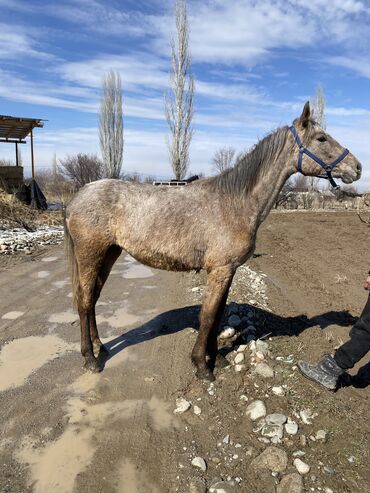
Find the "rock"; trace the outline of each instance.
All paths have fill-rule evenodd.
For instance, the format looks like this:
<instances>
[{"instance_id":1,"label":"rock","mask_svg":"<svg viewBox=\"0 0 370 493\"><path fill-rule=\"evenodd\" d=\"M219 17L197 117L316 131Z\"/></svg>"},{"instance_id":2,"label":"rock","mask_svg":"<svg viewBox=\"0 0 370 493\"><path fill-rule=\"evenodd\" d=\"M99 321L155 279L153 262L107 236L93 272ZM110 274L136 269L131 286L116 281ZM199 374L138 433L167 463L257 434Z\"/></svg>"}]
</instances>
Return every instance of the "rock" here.
<instances>
[{"instance_id":1,"label":"rock","mask_svg":"<svg viewBox=\"0 0 370 493\"><path fill-rule=\"evenodd\" d=\"M240 352L239 354L238 352L234 360L235 364L239 364L243 362L244 360L244 354Z\"/></svg>"},{"instance_id":2,"label":"rock","mask_svg":"<svg viewBox=\"0 0 370 493\"><path fill-rule=\"evenodd\" d=\"M225 326L223 330L221 332L219 336L221 340L222 338L223 340L228 339L234 336L235 334L235 330L233 327L229 327Z\"/></svg>"},{"instance_id":3,"label":"rock","mask_svg":"<svg viewBox=\"0 0 370 493\"><path fill-rule=\"evenodd\" d=\"M293 464L296 468L299 473L299 474L303 475L307 474L310 470L310 466L304 462L300 459L299 458L295 458L293 462Z\"/></svg>"},{"instance_id":4,"label":"rock","mask_svg":"<svg viewBox=\"0 0 370 493\"><path fill-rule=\"evenodd\" d=\"M245 365L243 364L236 364L235 367L234 366L236 372L240 372L244 370L245 369Z\"/></svg>"},{"instance_id":5,"label":"rock","mask_svg":"<svg viewBox=\"0 0 370 493\"><path fill-rule=\"evenodd\" d=\"M326 443L327 439L327 431L323 430L318 430L315 436L315 439L318 440L322 441L322 442Z\"/></svg>"},{"instance_id":6,"label":"rock","mask_svg":"<svg viewBox=\"0 0 370 493\"><path fill-rule=\"evenodd\" d=\"M200 287L194 287L190 289L192 290L190 291L195 292L199 292L200 291Z\"/></svg>"},{"instance_id":7,"label":"rock","mask_svg":"<svg viewBox=\"0 0 370 493\"><path fill-rule=\"evenodd\" d=\"M302 477L297 473L292 473L283 477L279 484L276 488L276 493L303 493L304 489Z\"/></svg>"},{"instance_id":8,"label":"rock","mask_svg":"<svg viewBox=\"0 0 370 493\"><path fill-rule=\"evenodd\" d=\"M298 431L298 427L297 423L293 422L289 422L285 424L285 429L286 433L292 435L296 435Z\"/></svg>"},{"instance_id":9,"label":"rock","mask_svg":"<svg viewBox=\"0 0 370 493\"><path fill-rule=\"evenodd\" d=\"M232 327L238 327L241 323L241 319L238 315L234 314L228 318L228 325Z\"/></svg>"},{"instance_id":10,"label":"rock","mask_svg":"<svg viewBox=\"0 0 370 493\"><path fill-rule=\"evenodd\" d=\"M288 462L288 457L285 451L277 447L271 446L267 448L258 456L251 462L251 467L258 469L259 468L267 469L271 471L280 473L284 472L287 466Z\"/></svg>"},{"instance_id":11,"label":"rock","mask_svg":"<svg viewBox=\"0 0 370 493\"><path fill-rule=\"evenodd\" d=\"M207 492L207 488L205 483L202 479L198 478L194 478L190 480L189 485L189 493L205 493Z\"/></svg>"},{"instance_id":12,"label":"rock","mask_svg":"<svg viewBox=\"0 0 370 493\"><path fill-rule=\"evenodd\" d=\"M270 366L265 363L261 362L256 365L254 369L254 373L259 375L265 378L273 378L274 376L274 372L271 368Z\"/></svg>"},{"instance_id":13,"label":"rock","mask_svg":"<svg viewBox=\"0 0 370 493\"><path fill-rule=\"evenodd\" d=\"M257 361L259 362L264 360L265 358L265 357L263 353L259 351L256 351L255 356Z\"/></svg>"},{"instance_id":14,"label":"rock","mask_svg":"<svg viewBox=\"0 0 370 493\"><path fill-rule=\"evenodd\" d=\"M328 487L325 487L324 489L324 493L334 493L332 489Z\"/></svg>"},{"instance_id":15,"label":"rock","mask_svg":"<svg viewBox=\"0 0 370 493\"><path fill-rule=\"evenodd\" d=\"M239 346L237 350L238 353L243 352L248 348L248 345L246 344L243 344L239 345Z\"/></svg>"},{"instance_id":16,"label":"rock","mask_svg":"<svg viewBox=\"0 0 370 493\"><path fill-rule=\"evenodd\" d=\"M335 469L330 466L324 466L323 469L324 472L329 475L335 475L336 473Z\"/></svg>"},{"instance_id":17,"label":"rock","mask_svg":"<svg viewBox=\"0 0 370 493\"><path fill-rule=\"evenodd\" d=\"M301 435L300 438L300 443L302 446L306 446L307 442L306 436L305 435Z\"/></svg>"},{"instance_id":18,"label":"rock","mask_svg":"<svg viewBox=\"0 0 370 493\"><path fill-rule=\"evenodd\" d=\"M248 345L251 352L254 353L256 351L256 347L255 340L251 340L249 343L249 345Z\"/></svg>"},{"instance_id":19,"label":"rock","mask_svg":"<svg viewBox=\"0 0 370 493\"><path fill-rule=\"evenodd\" d=\"M301 457L305 455L306 453L303 451L299 450L292 453L293 457Z\"/></svg>"},{"instance_id":20,"label":"rock","mask_svg":"<svg viewBox=\"0 0 370 493\"><path fill-rule=\"evenodd\" d=\"M221 481L214 483L209 489L209 493L233 493L237 491L235 486L232 482Z\"/></svg>"},{"instance_id":21,"label":"rock","mask_svg":"<svg viewBox=\"0 0 370 493\"><path fill-rule=\"evenodd\" d=\"M196 405L194 405L193 410L194 414L198 416L200 415L202 411L201 412L201 408Z\"/></svg>"},{"instance_id":22,"label":"rock","mask_svg":"<svg viewBox=\"0 0 370 493\"><path fill-rule=\"evenodd\" d=\"M300 411L299 415L304 424L308 424L308 425L312 424L313 415L310 409L306 409L301 411Z\"/></svg>"},{"instance_id":23,"label":"rock","mask_svg":"<svg viewBox=\"0 0 370 493\"><path fill-rule=\"evenodd\" d=\"M280 396L284 396L285 392L283 388L284 387L279 386L276 386L272 387L271 391L276 395Z\"/></svg>"},{"instance_id":24,"label":"rock","mask_svg":"<svg viewBox=\"0 0 370 493\"><path fill-rule=\"evenodd\" d=\"M243 393L240 397L240 401L241 400L245 402L247 402L249 400L247 396L244 394Z\"/></svg>"},{"instance_id":25,"label":"rock","mask_svg":"<svg viewBox=\"0 0 370 493\"><path fill-rule=\"evenodd\" d=\"M247 406L246 413L247 416L253 421L265 416L267 411L264 402L260 400L256 400Z\"/></svg>"},{"instance_id":26,"label":"rock","mask_svg":"<svg viewBox=\"0 0 370 493\"><path fill-rule=\"evenodd\" d=\"M269 437L271 438L276 437L280 439L283 437L283 426L280 424L267 424L263 427L261 432L262 436Z\"/></svg>"},{"instance_id":27,"label":"rock","mask_svg":"<svg viewBox=\"0 0 370 493\"><path fill-rule=\"evenodd\" d=\"M199 468L200 469L204 472L206 471L207 467L205 460L201 457L196 457L192 459L191 464L195 467Z\"/></svg>"},{"instance_id":28,"label":"rock","mask_svg":"<svg viewBox=\"0 0 370 493\"><path fill-rule=\"evenodd\" d=\"M229 444L230 442L230 435L226 435L223 439L224 440L222 440L224 444Z\"/></svg>"},{"instance_id":29,"label":"rock","mask_svg":"<svg viewBox=\"0 0 370 493\"><path fill-rule=\"evenodd\" d=\"M268 343L262 340L258 339L257 341L256 339L256 347L257 351L259 351L265 355L268 353L268 347L269 347Z\"/></svg>"},{"instance_id":30,"label":"rock","mask_svg":"<svg viewBox=\"0 0 370 493\"><path fill-rule=\"evenodd\" d=\"M267 424L280 425L282 425L287 422L287 418L284 414L278 413L275 413L267 415L265 419Z\"/></svg>"},{"instance_id":31,"label":"rock","mask_svg":"<svg viewBox=\"0 0 370 493\"><path fill-rule=\"evenodd\" d=\"M176 400L176 408L174 411L175 414L181 414L189 410L191 406L191 403L185 399L183 398L179 398L177 399Z\"/></svg>"}]
</instances>

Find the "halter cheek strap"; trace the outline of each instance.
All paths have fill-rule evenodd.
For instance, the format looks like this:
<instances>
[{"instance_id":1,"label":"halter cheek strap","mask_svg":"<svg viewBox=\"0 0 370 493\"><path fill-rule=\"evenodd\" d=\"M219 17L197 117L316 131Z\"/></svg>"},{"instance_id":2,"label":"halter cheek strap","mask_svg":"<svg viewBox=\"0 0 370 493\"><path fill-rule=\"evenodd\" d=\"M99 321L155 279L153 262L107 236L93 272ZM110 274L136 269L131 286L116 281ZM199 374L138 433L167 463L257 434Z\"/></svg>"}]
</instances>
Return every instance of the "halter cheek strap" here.
<instances>
[{"instance_id":1,"label":"halter cheek strap","mask_svg":"<svg viewBox=\"0 0 370 493\"><path fill-rule=\"evenodd\" d=\"M302 168L302 164L303 154L305 154L317 163L325 170L326 176L321 175L317 177L321 178L328 179L333 188L338 189L339 187L334 180L331 173L334 167L335 167L349 154L349 150L345 149L339 157L335 159L332 163L328 164L326 163L320 158L310 151L305 147L303 145L294 126L291 126L290 129L299 148L298 164L297 167L298 171L304 175Z\"/></svg>"}]
</instances>

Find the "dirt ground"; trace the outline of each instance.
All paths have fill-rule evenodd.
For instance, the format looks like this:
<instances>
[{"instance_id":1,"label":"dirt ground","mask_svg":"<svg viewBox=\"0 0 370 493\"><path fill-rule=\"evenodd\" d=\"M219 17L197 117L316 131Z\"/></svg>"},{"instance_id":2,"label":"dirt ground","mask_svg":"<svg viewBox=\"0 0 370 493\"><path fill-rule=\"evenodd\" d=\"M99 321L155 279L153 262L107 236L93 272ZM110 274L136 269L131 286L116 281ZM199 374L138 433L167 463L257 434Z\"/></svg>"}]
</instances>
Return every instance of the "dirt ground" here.
<instances>
[{"instance_id":1,"label":"dirt ground","mask_svg":"<svg viewBox=\"0 0 370 493\"><path fill-rule=\"evenodd\" d=\"M110 354L100 375L84 374L79 347L79 330L76 316L71 307L70 286L62 246L54 246L27 256L0 257L1 280L0 293L0 491L19 493L118 493L202 493L217 479L234 480L236 485L226 491L273 493L282 476L296 471L292 463L295 451L303 451L302 459L312 468L303 478L304 491L332 491L336 493L365 493L370 491L369 456L369 358L364 358L351 373L358 376L347 380L346 386L333 395L304 379L294 367L299 358L314 361L347 339L349 330L367 300L361 285L369 267L369 229L352 212L274 212L260 229L255 255L248 265L253 271L264 274L265 295L251 286L242 268L236 277L228 301L240 315L249 313L258 332L268 342L270 354L267 361L275 373L271 380L255 375L248 361L243 371L237 373L233 365L217 371L214 386L196 380L190 361L190 352L196 336L197 320L204 275L161 272L139 265L129 257L121 256L115 265L97 307L99 330ZM277 447L287 452L288 465L284 474L275 474L255 466L257 457L267 446L245 413L247 405L255 399L264 400L268 413L280 412L295 419L299 425L298 435L285 437ZM179 415L172 413L180 396L192 403L191 410ZM208 465L205 473L191 465L192 458L203 457ZM312 424L306 424L296 416L306 408L313 413ZM324 429L327 433L327 443L314 439L317 431ZM284 396L279 396L270 391L272 386L283 386ZM235 356L230 344L223 349L230 359ZM193 406L198 406L202 412L196 416Z\"/></svg>"}]
</instances>

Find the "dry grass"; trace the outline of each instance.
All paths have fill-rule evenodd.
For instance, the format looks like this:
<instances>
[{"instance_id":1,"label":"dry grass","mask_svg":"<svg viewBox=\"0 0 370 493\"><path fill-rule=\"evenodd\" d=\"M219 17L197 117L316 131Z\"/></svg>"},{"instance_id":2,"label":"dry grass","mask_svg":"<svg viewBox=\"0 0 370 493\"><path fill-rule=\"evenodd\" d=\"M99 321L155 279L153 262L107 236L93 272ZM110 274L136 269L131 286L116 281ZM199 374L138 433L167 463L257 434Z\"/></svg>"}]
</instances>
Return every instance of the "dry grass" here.
<instances>
[{"instance_id":1,"label":"dry grass","mask_svg":"<svg viewBox=\"0 0 370 493\"><path fill-rule=\"evenodd\" d=\"M13 195L0 191L0 227L5 228L9 228L22 227L29 231L32 231L41 226L57 226L62 225L62 211L40 211L29 207L21 202Z\"/></svg>"}]
</instances>

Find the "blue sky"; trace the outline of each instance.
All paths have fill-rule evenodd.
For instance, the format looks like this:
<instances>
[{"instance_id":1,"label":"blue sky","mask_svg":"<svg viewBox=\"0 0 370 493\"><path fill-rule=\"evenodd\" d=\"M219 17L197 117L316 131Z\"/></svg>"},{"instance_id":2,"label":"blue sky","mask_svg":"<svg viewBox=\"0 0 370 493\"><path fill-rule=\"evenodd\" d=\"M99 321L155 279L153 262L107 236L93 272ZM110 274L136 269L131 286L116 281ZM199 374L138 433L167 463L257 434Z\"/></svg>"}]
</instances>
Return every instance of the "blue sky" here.
<instances>
[{"instance_id":1,"label":"blue sky","mask_svg":"<svg viewBox=\"0 0 370 493\"><path fill-rule=\"evenodd\" d=\"M328 131L361 160L364 166L364 173L359 188L370 189L370 98L370 0L326 0L204 0L188 2L188 13L192 67L196 85L194 135L191 147L190 172L211 173L210 160L220 146L233 146L239 151L246 149L275 127L291 122L300 112L305 101L313 96L318 82L323 86L327 100L326 115ZM46 119L45 128L36 132L36 162L39 169L50 166L54 152L61 158L68 154L79 152L99 153L97 125L101 83L104 73L111 69L119 70L122 78L124 105L125 144L123 170L165 177L171 175L166 142L167 125L164 119L164 94L169 84L170 40L174 32L173 1L125 1L71 0L64 1L18 0L0 0L0 114ZM13 157L13 146L3 144L0 148L0 157ZM23 161L29 174L29 148L22 146Z\"/></svg>"}]
</instances>

